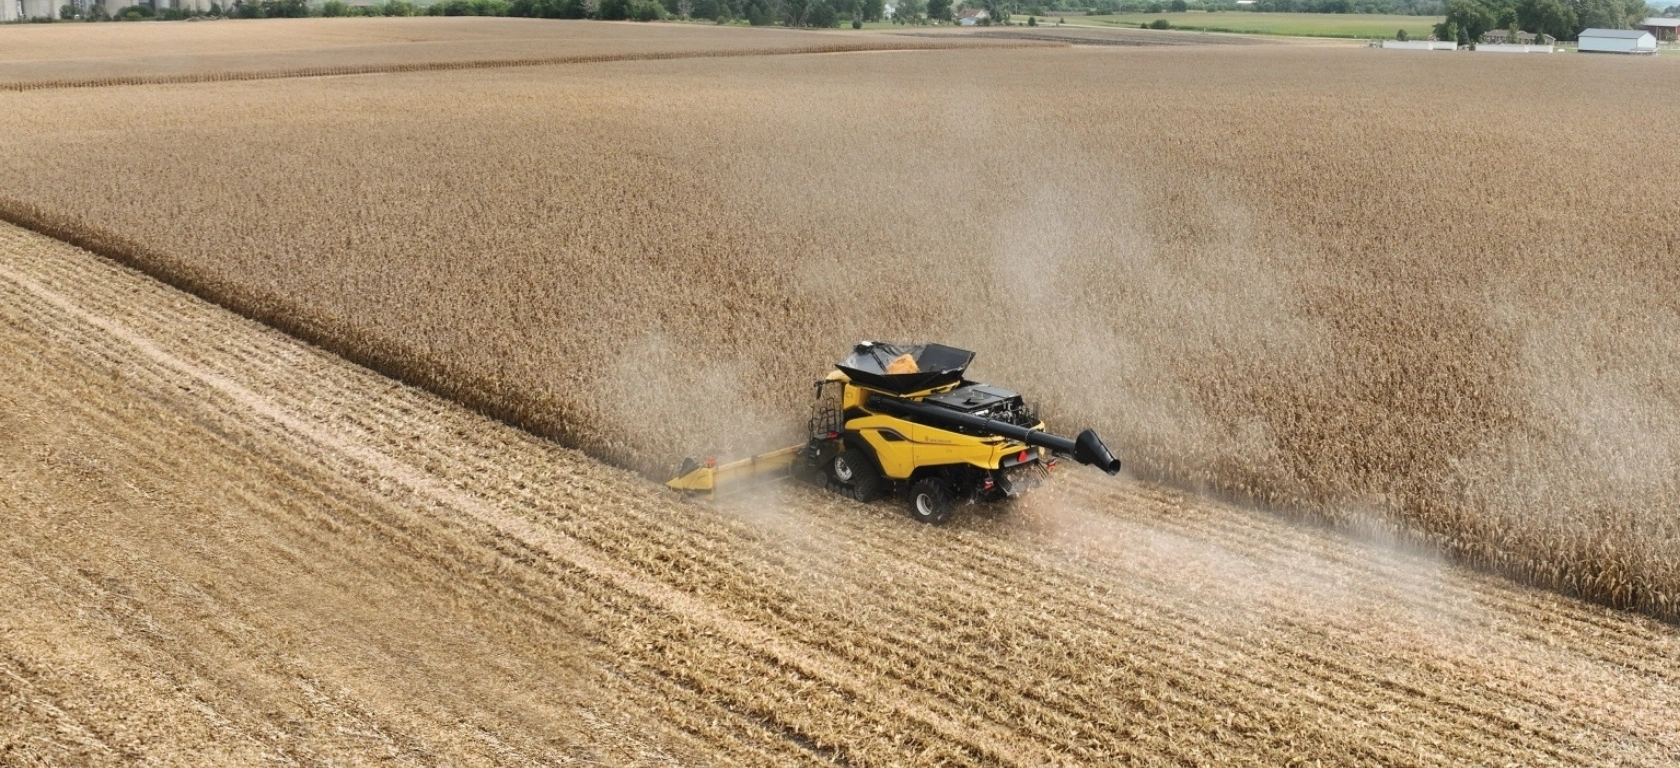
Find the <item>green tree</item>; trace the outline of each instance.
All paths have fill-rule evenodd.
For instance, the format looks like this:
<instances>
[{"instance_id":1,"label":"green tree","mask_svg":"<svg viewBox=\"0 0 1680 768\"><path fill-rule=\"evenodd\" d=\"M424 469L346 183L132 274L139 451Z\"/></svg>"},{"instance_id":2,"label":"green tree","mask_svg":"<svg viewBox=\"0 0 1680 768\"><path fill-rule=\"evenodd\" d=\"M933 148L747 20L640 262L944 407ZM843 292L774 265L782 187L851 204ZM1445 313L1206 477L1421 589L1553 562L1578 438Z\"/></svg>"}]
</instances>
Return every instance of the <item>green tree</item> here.
<instances>
[{"instance_id":1,"label":"green tree","mask_svg":"<svg viewBox=\"0 0 1680 768\"><path fill-rule=\"evenodd\" d=\"M1168 6L1168 11L1176 13L1188 12L1188 3L1184 0L1171 0Z\"/></svg>"},{"instance_id":2,"label":"green tree","mask_svg":"<svg viewBox=\"0 0 1680 768\"><path fill-rule=\"evenodd\" d=\"M261 0L261 4L263 16L267 18L305 18L310 15L307 0Z\"/></svg>"},{"instance_id":3,"label":"green tree","mask_svg":"<svg viewBox=\"0 0 1680 768\"><path fill-rule=\"evenodd\" d=\"M327 0L320 6L320 15L323 17L341 17L350 15L350 10L348 5L341 0Z\"/></svg>"},{"instance_id":4,"label":"green tree","mask_svg":"<svg viewBox=\"0 0 1680 768\"><path fill-rule=\"evenodd\" d=\"M929 19L944 21L951 21L953 17L952 12L953 0L927 0L926 14Z\"/></svg>"},{"instance_id":5,"label":"green tree","mask_svg":"<svg viewBox=\"0 0 1680 768\"><path fill-rule=\"evenodd\" d=\"M893 15L894 23L910 25L918 25L925 22L927 14L928 4L923 0L899 0Z\"/></svg>"},{"instance_id":6,"label":"green tree","mask_svg":"<svg viewBox=\"0 0 1680 768\"><path fill-rule=\"evenodd\" d=\"M1457 36L1465 45L1470 40L1478 40L1488 29L1495 28L1497 19L1496 11L1478 0L1449 0L1446 11L1446 19L1435 27L1436 36L1443 40L1452 40L1455 36L1448 33L1453 29L1457 30Z\"/></svg>"},{"instance_id":7,"label":"green tree","mask_svg":"<svg viewBox=\"0 0 1680 768\"><path fill-rule=\"evenodd\" d=\"M752 26L768 26L775 23L776 11L766 0L748 0L744 15Z\"/></svg>"},{"instance_id":8,"label":"green tree","mask_svg":"<svg viewBox=\"0 0 1680 768\"><path fill-rule=\"evenodd\" d=\"M804 25L817 28L830 28L839 26L840 15L827 0L817 0L809 4L803 18Z\"/></svg>"},{"instance_id":9,"label":"green tree","mask_svg":"<svg viewBox=\"0 0 1680 768\"><path fill-rule=\"evenodd\" d=\"M1578 35L1577 17L1573 8L1560 0L1518 0L1515 9L1518 27L1526 31L1538 34L1546 34L1558 39L1571 39Z\"/></svg>"},{"instance_id":10,"label":"green tree","mask_svg":"<svg viewBox=\"0 0 1680 768\"><path fill-rule=\"evenodd\" d=\"M1409 41L1409 34L1406 29L1402 28L1398 30L1395 40L1403 42Z\"/></svg>"},{"instance_id":11,"label":"green tree","mask_svg":"<svg viewBox=\"0 0 1680 768\"><path fill-rule=\"evenodd\" d=\"M1642 0L1575 0L1574 6L1577 17L1577 25L1570 37L1578 36L1579 31L1589 28L1624 29L1646 16L1646 9Z\"/></svg>"}]
</instances>

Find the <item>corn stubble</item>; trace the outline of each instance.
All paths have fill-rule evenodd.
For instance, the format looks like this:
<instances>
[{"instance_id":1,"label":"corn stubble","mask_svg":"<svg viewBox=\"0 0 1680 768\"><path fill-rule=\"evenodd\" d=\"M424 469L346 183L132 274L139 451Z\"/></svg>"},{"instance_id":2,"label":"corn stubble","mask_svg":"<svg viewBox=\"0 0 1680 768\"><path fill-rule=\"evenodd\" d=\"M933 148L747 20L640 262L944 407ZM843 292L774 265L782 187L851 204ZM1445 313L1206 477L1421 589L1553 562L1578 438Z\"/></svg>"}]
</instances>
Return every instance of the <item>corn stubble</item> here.
<instances>
[{"instance_id":1,"label":"corn stubble","mask_svg":"<svg viewBox=\"0 0 1680 768\"><path fill-rule=\"evenodd\" d=\"M1680 473L1680 403L1669 375L1680 368L1680 275L1671 220L1680 180L1662 173L1675 150L1649 144L1647 129L1678 109L1647 97L1676 64L1564 57L1526 61L1281 48L952 52L608 64L349 79L6 94L0 129L41 138L0 172L13 218L32 216L231 306L612 462L661 476L685 453L736 455L796 438L813 378L856 338L933 339L979 350L975 375L1026 390L1060 429L1095 425L1136 471L1398 539L1425 542L1477 565L1608 604L1680 618L1680 541L1673 513Z\"/></svg>"}]
</instances>

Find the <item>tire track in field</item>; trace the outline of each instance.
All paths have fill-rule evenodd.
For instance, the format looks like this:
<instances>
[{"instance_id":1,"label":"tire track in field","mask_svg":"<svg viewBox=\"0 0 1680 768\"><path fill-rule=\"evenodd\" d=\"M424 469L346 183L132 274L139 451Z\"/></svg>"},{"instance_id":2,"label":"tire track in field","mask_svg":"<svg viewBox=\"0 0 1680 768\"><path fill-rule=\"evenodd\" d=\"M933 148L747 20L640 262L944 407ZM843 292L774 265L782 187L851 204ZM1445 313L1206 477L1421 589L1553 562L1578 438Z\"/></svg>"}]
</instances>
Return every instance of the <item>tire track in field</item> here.
<instances>
[{"instance_id":1,"label":"tire track in field","mask_svg":"<svg viewBox=\"0 0 1680 768\"><path fill-rule=\"evenodd\" d=\"M849 43L797 46L774 49L756 48L702 51L526 57L506 59L335 65L262 70L67 78L0 82L0 92L208 83L470 70L478 70L623 62L745 57L983 49L1012 49L1034 47L1067 47L1068 42L1043 39L1021 40L954 40L938 42L905 42ZM20 226L28 226L18 221L10 221Z\"/></svg>"}]
</instances>

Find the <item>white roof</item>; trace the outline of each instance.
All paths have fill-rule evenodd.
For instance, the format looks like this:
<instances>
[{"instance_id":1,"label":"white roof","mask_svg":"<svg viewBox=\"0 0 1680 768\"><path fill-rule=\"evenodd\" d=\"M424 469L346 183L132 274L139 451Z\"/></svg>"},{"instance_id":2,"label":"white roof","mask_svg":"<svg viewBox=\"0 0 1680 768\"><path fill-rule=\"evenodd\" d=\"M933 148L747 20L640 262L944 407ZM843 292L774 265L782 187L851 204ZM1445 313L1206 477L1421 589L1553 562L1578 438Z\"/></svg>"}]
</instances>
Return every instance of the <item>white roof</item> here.
<instances>
[{"instance_id":1,"label":"white roof","mask_svg":"<svg viewBox=\"0 0 1680 768\"><path fill-rule=\"evenodd\" d=\"M1637 39L1651 34L1642 30L1620 30L1598 29L1586 29L1580 33L1579 37L1588 37L1622 39Z\"/></svg>"},{"instance_id":2,"label":"white roof","mask_svg":"<svg viewBox=\"0 0 1680 768\"><path fill-rule=\"evenodd\" d=\"M1643 20L1639 25L1646 27L1673 27L1680 28L1680 18L1671 18L1651 17Z\"/></svg>"}]
</instances>

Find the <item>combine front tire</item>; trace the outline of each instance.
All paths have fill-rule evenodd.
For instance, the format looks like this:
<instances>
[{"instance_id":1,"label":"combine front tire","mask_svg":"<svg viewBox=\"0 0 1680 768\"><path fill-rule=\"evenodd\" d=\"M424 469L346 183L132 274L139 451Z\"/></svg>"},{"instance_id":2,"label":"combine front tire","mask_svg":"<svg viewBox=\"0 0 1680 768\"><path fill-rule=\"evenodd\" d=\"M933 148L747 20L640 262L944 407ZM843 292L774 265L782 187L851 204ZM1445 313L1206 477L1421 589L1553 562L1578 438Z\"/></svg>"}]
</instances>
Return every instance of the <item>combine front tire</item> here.
<instances>
[{"instance_id":1,"label":"combine front tire","mask_svg":"<svg viewBox=\"0 0 1680 768\"><path fill-rule=\"evenodd\" d=\"M912 484L909 490L909 510L911 517L922 522L936 525L946 523L951 517L956 503L951 491L944 482L936 478L924 478Z\"/></svg>"},{"instance_id":2,"label":"combine front tire","mask_svg":"<svg viewBox=\"0 0 1680 768\"><path fill-rule=\"evenodd\" d=\"M870 458L857 449L847 448L838 453L830 460L828 468L831 481L844 492L861 502L870 502L882 497L886 483L874 466Z\"/></svg>"}]
</instances>

